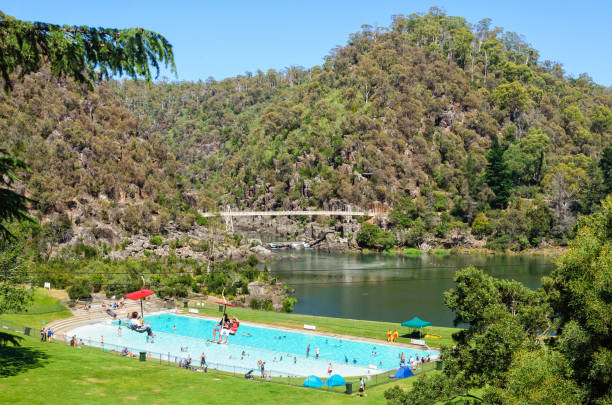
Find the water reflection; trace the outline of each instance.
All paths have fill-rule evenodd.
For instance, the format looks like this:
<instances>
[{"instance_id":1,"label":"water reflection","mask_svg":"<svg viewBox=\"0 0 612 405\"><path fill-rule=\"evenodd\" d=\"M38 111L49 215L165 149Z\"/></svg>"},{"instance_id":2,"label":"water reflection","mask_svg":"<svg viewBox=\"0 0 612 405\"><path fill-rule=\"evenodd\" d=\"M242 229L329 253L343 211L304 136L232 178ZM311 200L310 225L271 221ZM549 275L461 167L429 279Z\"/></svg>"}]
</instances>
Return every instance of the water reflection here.
<instances>
[{"instance_id":1,"label":"water reflection","mask_svg":"<svg viewBox=\"0 0 612 405\"><path fill-rule=\"evenodd\" d=\"M295 308L296 313L363 319L400 322L416 315L439 326L452 326L453 314L444 307L442 292L453 287L453 278L456 270L473 265L496 277L518 280L531 288L539 288L541 277L549 273L554 265L550 259L542 257L494 256L477 255L445 256L423 255L417 258L380 254L336 254L310 250L298 251L278 251L279 259L268 264L273 274L296 289L296 295L299 301Z\"/></svg>"}]
</instances>

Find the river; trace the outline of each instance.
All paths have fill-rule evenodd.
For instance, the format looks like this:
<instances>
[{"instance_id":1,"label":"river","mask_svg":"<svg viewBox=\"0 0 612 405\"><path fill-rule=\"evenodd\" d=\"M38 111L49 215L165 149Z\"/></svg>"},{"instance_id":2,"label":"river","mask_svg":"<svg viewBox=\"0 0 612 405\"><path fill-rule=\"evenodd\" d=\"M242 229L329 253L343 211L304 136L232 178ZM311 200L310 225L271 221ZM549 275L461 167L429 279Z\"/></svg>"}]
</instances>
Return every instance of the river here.
<instances>
[{"instance_id":1,"label":"river","mask_svg":"<svg viewBox=\"0 0 612 405\"><path fill-rule=\"evenodd\" d=\"M437 326L453 326L453 314L443 304L443 292L453 287L453 277L456 270L473 265L496 277L518 280L533 290L541 285L541 277L550 273L554 266L551 258L540 256L491 255L454 255L438 256L425 254L416 258L385 254L331 253L308 249L304 250L277 250L278 258L268 263L271 273L284 282L295 288L298 301L295 307L295 313L357 319L401 322L417 316Z\"/></svg>"}]
</instances>

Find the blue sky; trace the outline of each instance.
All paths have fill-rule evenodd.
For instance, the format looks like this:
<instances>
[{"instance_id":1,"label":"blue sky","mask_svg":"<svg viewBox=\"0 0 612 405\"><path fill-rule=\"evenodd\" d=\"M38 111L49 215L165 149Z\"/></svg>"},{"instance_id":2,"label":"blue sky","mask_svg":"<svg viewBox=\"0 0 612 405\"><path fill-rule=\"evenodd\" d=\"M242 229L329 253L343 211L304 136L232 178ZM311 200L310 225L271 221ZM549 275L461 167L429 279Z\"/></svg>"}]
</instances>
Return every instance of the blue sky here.
<instances>
[{"instance_id":1,"label":"blue sky","mask_svg":"<svg viewBox=\"0 0 612 405\"><path fill-rule=\"evenodd\" d=\"M334 46L345 44L350 33L359 31L361 25L389 26L392 15L427 11L434 4L444 9L448 14L461 16L474 23L485 17L491 18L494 25L525 35L527 41L540 51L541 58L561 62L568 73L574 75L586 72L598 83L607 86L612 86L612 1L517 0L513 1L481 0L411 1L312 0L306 1L218 1L107 0L98 2L19 0L0 5L0 10L19 19L63 24L88 25L122 28L137 26L161 33L173 44L179 80L204 80L211 76L218 80L248 71L282 69L291 65L309 67L319 64Z\"/></svg>"}]
</instances>

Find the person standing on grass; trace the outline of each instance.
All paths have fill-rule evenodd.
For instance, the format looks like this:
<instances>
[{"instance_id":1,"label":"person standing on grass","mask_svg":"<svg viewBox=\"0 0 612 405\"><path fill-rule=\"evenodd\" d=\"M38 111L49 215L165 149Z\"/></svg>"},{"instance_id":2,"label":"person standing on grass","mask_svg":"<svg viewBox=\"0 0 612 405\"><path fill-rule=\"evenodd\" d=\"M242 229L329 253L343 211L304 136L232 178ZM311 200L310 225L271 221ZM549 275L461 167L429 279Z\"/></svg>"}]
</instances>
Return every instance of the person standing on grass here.
<instances>
[{"instance_id":1,"label":"person standing on grass","mask_svg":"<svg viewBox=\"0 0 612 405\"><path fill-rule=\"evenodd\" d=\"M399 334L397 330L396 328L393 334L393 342L396 342L399 336Z\"/></svg>"},{"instance_id":2,"label":"person standing on grass","mask_svg":"<svg viewBox=\"0 0 612 405\"><path fill-rule=\"evenodd\" d=\"M51 329L49 329L51 328L47 329L47 342L51 343L51 340L53 333Z\"/></svg>"},{"instance_id":3,"label":"person standing on grass","mask_svg":"<svg viewBox=\"0 0 612 405\"><path fill-rule=\"evenodd\" d=\"M363 377L361 377L360 381L359 396L362 397L367 397L367 395L365 391L365 387L366 387L365 381Z\"/></svg>"},{"instance_id":4,"label":"person standing on grass","mask_svg":"<svg viewBox=\"0 0 612 405\"><path fill-rule=\"evenodd\" d=\"M40 341L43 342L44 342L46 335L45 328L43 327L40 332L40 337L41 335Z\"/></svg>"},{"instance_id":5,"label":"person standing on grass","mask_svg":"<svg viewBox=\"0 0 612 405\"><path fill-rule=\"evenodd\" d=\"M392 338L392 333L390 328L387 333L387 341L390 342L391 342Z\"/></svg>"},{"instance_id":6,"label":"person standing on grass","mask_svg":"<svg viewBox=\"0 0 612 405\"><path fill-rule=\"evenodd\" d=\"M203 367L207 365L206 360L206 356L204 352L201 355L201 366Z\"/></svg>"}]
</instances>

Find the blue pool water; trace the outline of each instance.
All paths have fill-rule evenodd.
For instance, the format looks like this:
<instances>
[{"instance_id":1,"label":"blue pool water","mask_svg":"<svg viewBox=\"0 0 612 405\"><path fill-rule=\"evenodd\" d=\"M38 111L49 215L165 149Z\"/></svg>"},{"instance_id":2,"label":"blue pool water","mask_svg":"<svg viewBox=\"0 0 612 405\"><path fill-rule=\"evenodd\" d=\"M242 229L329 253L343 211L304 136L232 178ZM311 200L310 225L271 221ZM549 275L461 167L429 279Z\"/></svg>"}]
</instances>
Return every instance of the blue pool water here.
<instances>
[{"instance_id":1,"label":"blue pool water","mask_svg":"<svg viewBox=\"0 0 612 405\"><path fill-rule=\"evenodd\" d=\"M398 367L401 353L405 353L407 359L426 356L436 356L439 352L418 350L398 346L306 333L249 325L241 323L236 335L229 337L228 344L218 344L205 341L212 339L213 327L219 321L164 313L145 316L145 322L150 323L155 334L155 343L147 343L146 336L121 326L121 336L118 336L118 322L107 322L84 326L69 332L68 336L76 335L85 344L100 346L100 338L103 337L106 349L115 344L119 349L124 346L136 351L146 351L163 355L163 359L185 358L189 353L195 366L200 364L200 354L205 353L207 362L215 365L221 369L235 368L256 369L258 360L262 360L274 375L289 375L306 376L312 374L326 377L328 365L332 364L333 372L346 376L373 374ZM306 351L308 344L310 349L308 358ZM317 347L320 352L318 360L316 356Z\"/></svg>"}]
</instances>

